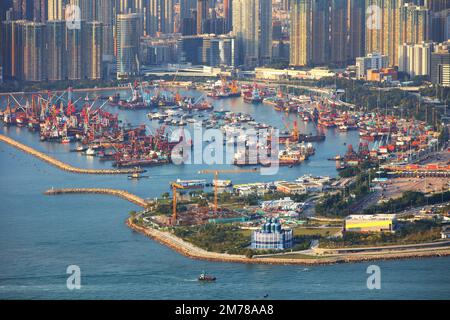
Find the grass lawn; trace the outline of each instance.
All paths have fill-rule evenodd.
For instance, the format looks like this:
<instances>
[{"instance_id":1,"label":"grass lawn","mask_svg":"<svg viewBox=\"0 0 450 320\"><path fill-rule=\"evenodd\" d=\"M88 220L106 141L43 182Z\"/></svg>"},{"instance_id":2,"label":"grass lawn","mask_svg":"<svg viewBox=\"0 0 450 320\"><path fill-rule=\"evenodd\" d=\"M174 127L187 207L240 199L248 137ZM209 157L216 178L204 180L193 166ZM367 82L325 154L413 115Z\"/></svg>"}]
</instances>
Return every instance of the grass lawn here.
<instances>
[{"instance_id":1,"label":"grass lawn","mask_svg":"<svg viewBox=\"0 0 450 320\"><path fill-rule=\"evenodd\" d=\"M330 236L340 231L342 229L337 227L335 228L316 228L300 227L296 227L292 230L294 230L294 236L307 236L316 235L326 237L326 236Z\"/></svg>"}]
</instances>

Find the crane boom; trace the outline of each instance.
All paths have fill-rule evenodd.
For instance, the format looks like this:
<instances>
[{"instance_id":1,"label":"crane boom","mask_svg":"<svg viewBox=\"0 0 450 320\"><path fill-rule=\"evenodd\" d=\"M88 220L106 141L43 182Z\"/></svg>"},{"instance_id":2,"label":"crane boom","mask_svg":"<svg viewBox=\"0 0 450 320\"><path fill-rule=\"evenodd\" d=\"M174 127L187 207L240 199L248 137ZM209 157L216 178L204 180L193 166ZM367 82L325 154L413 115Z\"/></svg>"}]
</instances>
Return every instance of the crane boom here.
<instances>
[{"instance_id":1,"label":"crane boom","mask_svg":"<svg viewBox=\"0 0 450 320\"><path fill-rule=\"evenodd\" d=\"M259 172L259 168L254 168L250 169L243 169L237 170L233 169L223 170L203 170L199 171L199 174L214 174L214 212L217 213L218 209L218 177L219 173L243 173L248 172L246 173L253 172Z\"/></svg>"}]
</instances>

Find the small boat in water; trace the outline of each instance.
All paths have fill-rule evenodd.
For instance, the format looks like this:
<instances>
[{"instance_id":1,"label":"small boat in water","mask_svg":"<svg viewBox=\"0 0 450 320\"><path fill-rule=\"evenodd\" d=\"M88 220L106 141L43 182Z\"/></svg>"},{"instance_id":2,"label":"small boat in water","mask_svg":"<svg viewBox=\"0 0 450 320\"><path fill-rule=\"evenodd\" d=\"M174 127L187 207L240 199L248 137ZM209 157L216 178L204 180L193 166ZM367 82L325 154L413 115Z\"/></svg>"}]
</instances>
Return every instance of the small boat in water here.
<instances>
[{"instance_id":1,"label":"small boat in water","mask_svg":"<svg viewBox=\"0 0 450 320\"><path fill-rule=\"evenodd\" d=\"M138 180L144 178L149 178L149 176L141 175L139 172L135 172L128 176L128 179L133 180Z\"/></svg>"},{"instance_id":2,"label":"small boat in water","mask_svg":"<svg viewBox=\"0 0 450 320\"><path fill-rule=\"evenodd\" d=\"M212 282L216 280L216 277L209 275L208 275L204 272L202 273L201 273L198 279L198 281L207 282Z\"/></svg>"}]
</instances>

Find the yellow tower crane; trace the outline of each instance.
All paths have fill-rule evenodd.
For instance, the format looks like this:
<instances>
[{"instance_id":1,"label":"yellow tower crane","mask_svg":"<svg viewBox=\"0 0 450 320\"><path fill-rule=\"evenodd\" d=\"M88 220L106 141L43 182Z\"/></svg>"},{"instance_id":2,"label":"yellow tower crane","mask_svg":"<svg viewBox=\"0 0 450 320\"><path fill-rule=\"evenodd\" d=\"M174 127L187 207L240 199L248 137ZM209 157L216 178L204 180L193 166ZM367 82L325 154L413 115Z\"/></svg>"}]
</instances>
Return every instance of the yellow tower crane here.
<instances>
[{"instance_id":1,"label":"yellow tower crane","mask_svg":"<svg viewBox=\"0 0 450 320\"><path fill-rule=\"evenodd\" d=\"M177 219L177 189L181 189L183 188L181 185L174 182L172 183L173 201L172 216L171 223L172 225L176 225Z\"/></svg>"},{"instance_id":2,"label":"yellow tower crane","mask_svg":"<svg viewBox=\"0 0 450 320\"><path fill-rule=\"evenodd\" d=\"M259 172L258 168L254 168L250 169L232 170L203 170L199 171L199 174L214 174L214 212L217 213L218 209L218 177L219 173L240 173Z\"/></svg>"}]
</instances>

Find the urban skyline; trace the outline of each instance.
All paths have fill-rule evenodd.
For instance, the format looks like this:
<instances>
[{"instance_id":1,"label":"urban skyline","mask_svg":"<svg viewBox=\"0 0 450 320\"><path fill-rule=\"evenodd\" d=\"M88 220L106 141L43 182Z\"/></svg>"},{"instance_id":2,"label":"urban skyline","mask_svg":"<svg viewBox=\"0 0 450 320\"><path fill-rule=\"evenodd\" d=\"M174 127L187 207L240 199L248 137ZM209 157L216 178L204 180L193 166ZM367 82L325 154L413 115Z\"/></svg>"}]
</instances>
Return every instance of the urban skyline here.
<instances>
[{"instance_id":1,"label":"urban skyline","mask_svg":"<svg viewBox=\"0 0 450 320\"><path fill-rule=\"evenodd\" d=\"M372 54L387 55L389 66L413 76L418 74L432 78L430 65L434 46L447 41L450 27L450 5L449 1L403 0L292 0L288 1L234 0L132 0L109 1L103 0L57 0L37 1L15 0L4 3L0 13L2 21L0 30L2 44L0 59L4 80L34 81L76 79L125 78L139 75L138 65L142 67L155 62L203 64L213 67L228 67L250 70L255 67L270 66L276 64L294 67L313 67L317 66L344 67L355 65L356 58ZM412 51L404 48L423 44L428 48L420 58L428 67L424 68L429 74L418 73L405 66ZM63 26L66 16L66 8L71 5L80 7L80 29L76 31ZM129 26L123 23L121 16L132 13L136 20L132 35L133 49L123 49L121 35L129 33ZM210 49L211 42L220 43L224 35L233 45L225 50L222 44L216 51ZM33 64L39 61L55 61L55 66L44 63ZM101 42L101 46L92 46L92 41ZM84 42L88 45L84 51L79 48ZM65 53L56 45L54 41L59 41Z\"/></svg>"}]
</instances>

